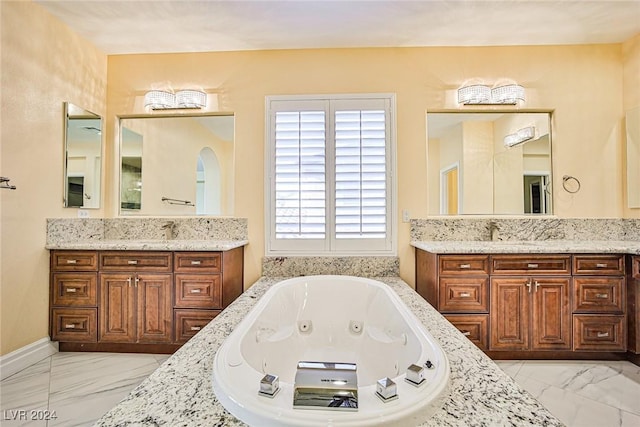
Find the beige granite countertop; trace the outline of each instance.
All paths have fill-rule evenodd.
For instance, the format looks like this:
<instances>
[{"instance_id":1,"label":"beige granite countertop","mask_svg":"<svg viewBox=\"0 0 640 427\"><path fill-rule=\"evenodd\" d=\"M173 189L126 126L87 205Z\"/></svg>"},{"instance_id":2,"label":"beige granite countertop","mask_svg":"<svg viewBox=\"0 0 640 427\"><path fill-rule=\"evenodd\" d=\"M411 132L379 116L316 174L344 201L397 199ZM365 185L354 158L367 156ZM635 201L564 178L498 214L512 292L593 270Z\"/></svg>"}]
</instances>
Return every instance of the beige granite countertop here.
<instances>
[{"instance_id":1,"label":"beige granite countertop","mask_svg":"<svg viewBox=\"0 0 640 427\"><path fill-rule=\"evenodd\" d=\"M473 253L485 254L502 253L508 254L531 253L620 253L640 255L640 242L636 241L582 240L550 240L528 241L450 241L412 241L411 246L433 253L449 254L460 253L468 254Z\"/></svg>"},{"instance_id":2,"label":"beige granite countertop","mask_svg":"<svg viewBox=\"0 0 640 427\"><path fill-rule=\"evenodd\" d=\"M55 250L135 250L158 251L225 251L237 248L248 244L248 240L141 240L99 240L83 240L67 242L49 243L45 246L46 249Z\"/></svg>"}]
</instances>

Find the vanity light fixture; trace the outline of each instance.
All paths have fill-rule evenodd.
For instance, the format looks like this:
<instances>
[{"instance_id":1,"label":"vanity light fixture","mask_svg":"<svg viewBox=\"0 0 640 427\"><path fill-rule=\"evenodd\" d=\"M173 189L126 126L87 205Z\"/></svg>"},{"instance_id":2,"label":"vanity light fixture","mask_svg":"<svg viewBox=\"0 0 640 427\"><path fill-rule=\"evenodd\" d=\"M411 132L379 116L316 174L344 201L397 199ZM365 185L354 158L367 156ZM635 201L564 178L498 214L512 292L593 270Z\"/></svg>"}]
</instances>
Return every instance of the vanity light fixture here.
<instances>
[{"instance_id":1,"label":"vanity light fixture","mask_svg":"<svg viewBox=\"0 0 640 427\"><path fill-rule=\"evenodd\" d=\"M167 91L155 90L148 91L145 95L144 104L146 108L150 108L154 110L171 109L199 109L206 106L207 98L206 93L196 90L187 89L188 90L177 91L175 94Z\"/></svg>"},{"instance_id":2,"label":"vanity light fixture","mask_svg":"<svg viewBox=\"0 0 640 427\"><path fill-rule=\"evenodd\" d=\"M512 147L521 144L534 138L535 134L535 126L531 126L520 129L515 133L504 136L504 147Z\"/></svg>"},{"instance_id":3,"label":"vanity light fixture","mask_svg":"<svg viewBox=\"0 0 640 427\"><path fill-rule=\"evenodd\" d=\"M476 85L465 86L458 89L458 103L466 105L514 105L519 101L525 101L525 92L522 86L515 84L502 85L491 89L489 86L476 84Z\"/></svg>"}]
</instances>

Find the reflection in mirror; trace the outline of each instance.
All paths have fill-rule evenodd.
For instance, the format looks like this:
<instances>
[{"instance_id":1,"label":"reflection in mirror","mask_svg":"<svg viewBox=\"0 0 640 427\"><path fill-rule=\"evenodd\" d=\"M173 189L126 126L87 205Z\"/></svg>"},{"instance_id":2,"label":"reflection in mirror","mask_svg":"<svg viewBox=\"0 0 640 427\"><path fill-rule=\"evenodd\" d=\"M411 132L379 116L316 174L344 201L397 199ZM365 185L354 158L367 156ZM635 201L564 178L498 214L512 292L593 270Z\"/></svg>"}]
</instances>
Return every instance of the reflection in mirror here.
<instances>
[{"instance_id":1,"label":"reflection in mirror","mask_svg":"<svg viewBox=\"0 0 640 427\"><path fill-rule=\"evenodd\" d=\"M428 181L429 215L488 214L552 214L550 114L546 113L515 112L511 113L494 112L462 113L427 113L428 147ZM535 128L534 132L530 134L530 127Z\"/></svg>"},{"instance_id":2,"label":"reflection in mirror","mask_svg":"<svg viewBox=\"0 0 640 427\"><path fill-rule=\"evenodd\" d=\"M162 116L149 116L120 119L120 215L232 215L234 115L196 115Z\"/></svg>"},{"instance_id":3,"label":"reflection in mirror","mask_svg":"<svg viewBox=\"0 0 640 427\"><path fill-rule=\"evenodd\" d=\"M640 208L640 106L630 110L626 114L626 122L627 174L627 184L628 208Z\"/></svg>"},{"instance_id":4,"label":"reflection in mirror","mask_svg":"<svg viewBox=\"0 0 640 427\"><path fill-rule=\"evenodd\" d=\"M102 137L102 121L101 117L65 101L64 105L65 115L65 130L64 147L65 151L64 168L64 194L63 198L65 207L94 208L100 208L101 183Z\"/></svg>"}]
</instances>

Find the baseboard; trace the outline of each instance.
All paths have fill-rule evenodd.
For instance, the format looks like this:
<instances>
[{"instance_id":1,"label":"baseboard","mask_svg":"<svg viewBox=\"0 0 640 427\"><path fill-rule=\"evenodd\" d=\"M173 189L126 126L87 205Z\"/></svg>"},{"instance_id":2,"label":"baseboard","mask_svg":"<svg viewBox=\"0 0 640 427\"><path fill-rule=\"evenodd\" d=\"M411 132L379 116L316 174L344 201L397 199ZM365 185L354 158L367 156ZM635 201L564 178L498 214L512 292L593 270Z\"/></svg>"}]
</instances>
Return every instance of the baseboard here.
<instances>
[{"instance_id":1,"label":"baseboard","mask_svg":"<svg viewBox=\"0 0 640 427\"><path fill-rule=\"evenodd\" d=\"M58 352L58 343L50 341L48 336L0 357L0 379L4 379L42 360Z\"/></svg>"}]
</instances>

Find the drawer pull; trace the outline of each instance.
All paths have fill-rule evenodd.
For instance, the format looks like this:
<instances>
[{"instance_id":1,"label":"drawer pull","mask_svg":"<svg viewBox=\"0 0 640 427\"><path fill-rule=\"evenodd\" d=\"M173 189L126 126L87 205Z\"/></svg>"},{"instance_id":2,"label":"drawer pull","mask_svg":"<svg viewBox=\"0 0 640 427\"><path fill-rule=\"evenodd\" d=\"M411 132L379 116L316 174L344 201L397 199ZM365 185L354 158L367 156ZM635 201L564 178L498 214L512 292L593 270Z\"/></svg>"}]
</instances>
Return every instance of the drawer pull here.
<instances>
[{"instance_id":1,"label":"drawer pull","mask_svg":"<svg viewBox=\"0 0 640 427\"><path fill-rule=\"evenodd\" d=\"M197 331L201 330L201 327L197 326L193 326L189 329L192 331Z\"/></svg>"},{"instance_id":2,"label":"drawer pull","mask_svg":"<svg viewBox=\"0 0 640 427\"><path fill-rule=\"evenodd\" d=\"M539 267L539 265L534 263L529 263L528 265L527 263L527 268L534 268L534 269Z\"/></svg>"},{"instance_id":3,"label":"drawer pull","mask_svg":"<svg viewBox=\"0 0 640 427\"><path fill-rule=\"evenodd\" d=\"M128 259L127 264L132 265L137 265L138 261L136 260L129 260Z\"/></svg>"},{"instance_id":4,"label":"drawer pull","mask_svg":"<svg viewBox=\"0 0 640 427\"><path fill-rule=\"evenodd\" d=\"M76 293L77 291L77 289L75 288L67 288L65 289L66 293Z\"/></svg>"},{"instance_id":5,"label":"drawer pull","mask_svg":"<svg viewBox=\"0 0 640 427\"><path fill-rule=\"evenodd\" d=\"M597 293L599 294L595 294L595 297L599 299L608 299L608 293Z\"/></svg>"},{"instance_id":6,"label":"drawer pull","mask_svg":"<svg viewBox=\"0 0 640 427\"><path fill-rule=\"evenodd\" d=\"M463 298L467 298L471 296L472 295L468 292L463 292L458 295Z\"/></svg>"},{"instance_id":7,"label":"drawer pull","mask_svg":"<svg viewBox=\"0 0 640 427\"><path fill-rule=\"evenodd\" d=\"M202 292L201 291L200 289L192 289L191 288L190 293L194 294L198 294Z\"/></svg>"},{"instance_id":8,"label":"drawer pull","mask_svg":"<svg viewBox=\"0 0 640 427\"><path fill-rule=\"evenodd\" d=\"M201 261L199 260L192 260L191 263L191 265L201 265Z\"/></svg>"},{"instance_id":9,"label":"drawer pull","mask_svg":"<svg viewBox=\"0 0 640 427\"><path fill-rule=\"evenodd\" d=\"M464 336L470 336L471 334L471 332L469 331L461 331Z\"/></svg>"},{"instance_id":10,"label":"drawer pull","mask_svg":"<svg viewBox=\"0 0 640 427\"><path fill-rule=\"evenodd\" d=\"M607 268L608 266L608 264L604 263L597 263L596 266L596 268Z\"/></svg>"},{"instance_id":11,"label":"drawer pull","mask_svg":"<svg viewBox=\"0 0 640 427\"><path fill-rule=\"evenodd\" d=\"M75 329L76 325L74 324L65 324L65 329Z\"/></svg>"},{"instance_id":12,"label":"drawer pull","mask_svg":"<svg viewBox=\"0 0 640 427\"><path fill-rule=\"evenodd\" d=\"M469 269L471 268L471 264L460 264L459 267L461 269Z\"/></svg>"},{"instance_id":13,"label":"drawer pull","mask_svg":"<svg viewBox=\"0 0 640 427\"><path fill-rule=\"evenodd\" d=\"M605 337L609 337L609 332L597 332L597 336L598 338Z\"/></svg>"},{"instance_id":14,"label":"drawer pull","mask_svg":"<svg viewBox=\"0 0 640 427\"><path fill-rule=\"evenodd\" d=\"M77 260L73 259L67 259L66 262L68 264L76 264L77 262Z\"/></svg>"}]
</instances>

